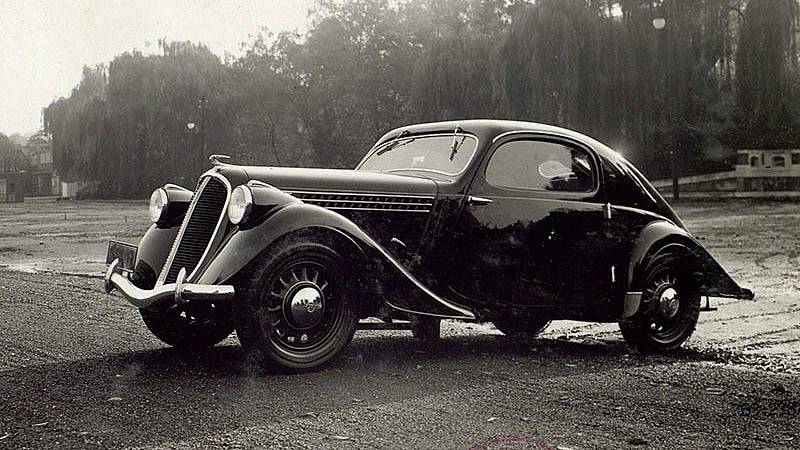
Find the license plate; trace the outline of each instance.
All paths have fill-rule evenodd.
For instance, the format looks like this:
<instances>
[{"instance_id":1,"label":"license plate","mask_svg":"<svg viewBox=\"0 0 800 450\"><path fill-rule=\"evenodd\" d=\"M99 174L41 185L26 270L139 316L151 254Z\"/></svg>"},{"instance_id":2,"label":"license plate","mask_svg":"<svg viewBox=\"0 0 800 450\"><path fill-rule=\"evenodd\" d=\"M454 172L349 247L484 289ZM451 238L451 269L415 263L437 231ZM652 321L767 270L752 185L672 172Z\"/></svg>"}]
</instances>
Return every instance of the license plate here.
<instances>
[{"instance_id":1,"label":"license plate","mask_svg":"<svg viewBox=\"0 0 800 450\"><path fill-rule=\"evenodd\" d=\"M137 246L132 244L111 240L109 242L106 260L106 264L111 264L116 259L120 260L118 267L123 270L129 271L133 272L136 259L137 251Z\"/></svg>"}]
</instances>

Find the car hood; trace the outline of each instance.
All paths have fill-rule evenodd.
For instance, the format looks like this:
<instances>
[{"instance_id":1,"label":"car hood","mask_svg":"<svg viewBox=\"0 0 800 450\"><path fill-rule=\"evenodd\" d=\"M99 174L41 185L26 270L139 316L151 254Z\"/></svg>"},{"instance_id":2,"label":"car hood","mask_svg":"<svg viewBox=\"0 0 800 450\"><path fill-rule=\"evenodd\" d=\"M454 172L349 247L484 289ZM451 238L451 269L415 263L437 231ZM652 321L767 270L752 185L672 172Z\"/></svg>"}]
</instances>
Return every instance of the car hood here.
<instances>
[{"instance_id":1,"label":"car hood","mask_svg":"<svg viewBox=\"0 0 800 450\"><path fill-rule=\"evenodd\" d=\"M239 166L246 174L247 180L257 180L286 191L312 191L354 193L382 193L435 196L437 189L437 183L431 180L423 178L390 174L342 169L297 168L246 166Z\"/></svg>"}]
</instances>

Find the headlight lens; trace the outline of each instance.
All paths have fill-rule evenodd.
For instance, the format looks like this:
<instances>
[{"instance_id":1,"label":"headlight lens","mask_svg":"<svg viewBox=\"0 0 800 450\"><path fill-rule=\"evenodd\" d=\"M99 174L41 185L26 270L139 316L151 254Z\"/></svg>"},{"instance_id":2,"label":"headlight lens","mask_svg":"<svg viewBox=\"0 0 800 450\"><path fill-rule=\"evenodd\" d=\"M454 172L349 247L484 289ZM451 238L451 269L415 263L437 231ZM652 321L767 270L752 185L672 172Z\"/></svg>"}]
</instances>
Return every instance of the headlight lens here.
<instances>
[{"instance_id":1,"label":"headlight lens","mask_svg":"<svg viewBox=\"0 0 800 450\"><path fill-rule=\"evenodd\" d=\"M155 223L159 222L163 218L166 207L168 203L168 199L167 194L165 190L160 188L154 191L151 195L150 200L149 209L151 220Z\"/></svg>"},{"instance_id":2,"label":"headlight lens","mask_svg":"<svg viewBox=\"0 0 800 450\"><path fill-rule=\"evenodd\" d=\"M252 193L248 187L244 185L240 185L233 190L228 208L228 217L231 223L237 225L247 221L251 212L253 203L253 198Z\"/></svg>"}]
</instances>

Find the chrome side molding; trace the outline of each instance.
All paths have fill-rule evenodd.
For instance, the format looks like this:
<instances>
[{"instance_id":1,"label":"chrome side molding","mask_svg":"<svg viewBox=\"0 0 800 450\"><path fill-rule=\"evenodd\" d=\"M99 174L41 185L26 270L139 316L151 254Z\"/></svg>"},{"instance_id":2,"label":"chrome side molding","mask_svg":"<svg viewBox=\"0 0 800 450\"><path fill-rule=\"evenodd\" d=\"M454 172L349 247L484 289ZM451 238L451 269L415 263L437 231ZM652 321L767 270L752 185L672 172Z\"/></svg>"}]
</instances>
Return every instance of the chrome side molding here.
<instances>
[{"instance_id":1,"label":"chrome side molding","mask_svg":"<svg viewBox=\"0 0 800 450\"><path fill-rule=\"evenodd\" d=\"M471 195L467 197L467 204L475 206L479 206L486 205L493 203L494 202L490 199Z\"/></svg>"}]
</instances>

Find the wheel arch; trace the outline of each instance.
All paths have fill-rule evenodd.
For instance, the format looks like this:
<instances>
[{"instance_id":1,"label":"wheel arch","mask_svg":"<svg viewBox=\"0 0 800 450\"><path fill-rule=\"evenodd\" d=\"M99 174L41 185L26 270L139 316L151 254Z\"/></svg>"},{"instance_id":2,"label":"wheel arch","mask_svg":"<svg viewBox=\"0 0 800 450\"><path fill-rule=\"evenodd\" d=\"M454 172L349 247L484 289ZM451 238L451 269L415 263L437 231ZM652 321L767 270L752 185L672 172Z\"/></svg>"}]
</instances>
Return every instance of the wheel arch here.
<instances>
[{"instance_id":1,"label":"wheel arch","mask_svg":"<svg viewBox=\"0 0 800 450\"><path fill-rule=\"evenodd\" d=\"M364 276L378 272L381 268L373 253L365 250L364 245L342 230L322 225L313 225L287 232L263 248L253 261L258 260L260 255L288 241L305 242L311 242L329 247L344 259L348 271L353 277L352 284L349 288L354 295L359 301L359 317L368 317L378 310L383 303L380 294L380 282L381 276ZM247 266L236 274L234 278L247 271Z\"/></svg>"},{"instance_id":2,"label":"wheel arch","mask_svg":"<svg viewBox=\"0 0 800 450\"><path fill-rule=\"evenodd\" d=\"M131 282L138 287L142 289L151 289L155 286L158 276L162 270L179 230L179 226L165 227L159 227L153 223L148 229L143 237L138 244L135 264L133 273L131 275Z\"/></svg>"},{"instance_id":3,"label":"wheel arch","mask_svg":"<svg viewBox=\"0 0 800 450\"><path fill-rule=\"evenodd\" d=\"M683 253L692 263L690 269L694 271L697 278L700 295L747 299L751 300L754 296L753 292L738 285L714 257L689 233L684 229L668 221L664 220L650 223L640 232L630 256L627 278L628 292L641 292L648 264L654 257L665 251L677 251Z\"/></svg>"},{"instance_id":4,"label":"wheel arch","mask_svg":"<svg viewBox=\"0 0 800 450\"><path fill-rule=\"evenodd\" d=\"M233 278L262 253L280 241L305 237L313 237L337 246L355 260L366 260L369 255L364 243L348 232L344 218L321 207L300 203L291 203L274 209L269 215L254 226L237 230L224 242L219 251L200 277L199 283L214 284L222 284Z\"/></svg>"}]
</instances>

